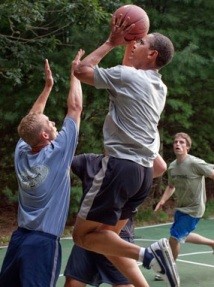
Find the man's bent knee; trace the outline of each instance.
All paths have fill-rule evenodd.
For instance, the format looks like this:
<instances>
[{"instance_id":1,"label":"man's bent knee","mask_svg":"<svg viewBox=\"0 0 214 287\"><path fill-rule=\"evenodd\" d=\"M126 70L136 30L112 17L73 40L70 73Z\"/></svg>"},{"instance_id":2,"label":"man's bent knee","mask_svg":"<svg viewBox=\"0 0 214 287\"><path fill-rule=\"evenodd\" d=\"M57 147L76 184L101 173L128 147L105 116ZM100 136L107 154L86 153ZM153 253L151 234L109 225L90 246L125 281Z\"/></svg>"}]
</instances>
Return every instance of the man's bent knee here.
<instances>
[{"instance_id":1,"label":"man's bent knee","mask_svg":"<svg viewBox=\"0 0 214 287\"><path fill-rule=\"evenodd\" d=\"M79 246L86 249L90 249L91 242L89 242L88 237L91 233L95 232L99 229L102 224L100 224L100 223L82 219L83 218L77 217L72 234L74 243Z\"/></svg>"}]
</instances>

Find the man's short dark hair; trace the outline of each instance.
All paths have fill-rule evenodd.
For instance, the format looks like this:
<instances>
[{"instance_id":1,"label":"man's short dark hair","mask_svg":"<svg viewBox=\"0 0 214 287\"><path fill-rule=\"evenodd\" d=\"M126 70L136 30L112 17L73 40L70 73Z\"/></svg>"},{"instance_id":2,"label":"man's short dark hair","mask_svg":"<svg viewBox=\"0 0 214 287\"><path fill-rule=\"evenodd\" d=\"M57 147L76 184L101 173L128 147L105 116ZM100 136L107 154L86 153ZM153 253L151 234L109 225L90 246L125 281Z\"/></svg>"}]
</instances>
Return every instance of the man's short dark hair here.
<instances>
[{"instance_id":1,"label":"man's short dark hair","mask_svg":"<svg viewBox=\"0 0 214 287\"><path fill-rule=\"evenodd\" d=\"M156 61L157 68L159 69L164 66L168 64L172 59L174 55L174 48L173 44L169 38L159 33L155 32L150 34L154 36L152 40L151 39L150 48L155 50L159 53L158 54Z\"/></svg>"}]
</instances>

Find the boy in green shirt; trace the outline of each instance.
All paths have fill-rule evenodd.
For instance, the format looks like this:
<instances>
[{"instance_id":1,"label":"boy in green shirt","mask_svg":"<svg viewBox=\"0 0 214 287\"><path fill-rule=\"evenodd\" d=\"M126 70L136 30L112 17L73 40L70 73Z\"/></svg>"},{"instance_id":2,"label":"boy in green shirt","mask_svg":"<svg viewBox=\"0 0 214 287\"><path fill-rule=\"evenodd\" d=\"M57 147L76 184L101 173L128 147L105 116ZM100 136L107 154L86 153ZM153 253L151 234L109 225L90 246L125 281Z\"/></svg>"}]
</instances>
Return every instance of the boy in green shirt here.
<instances>
[{"instance_id":1,"label":"boy in green shirt","mask_svg":"<svg viewBox=\"0 0 214 287\"><path fill-rule=\"evenodd\" d=\"M180 251L180 243L185 242L207 245L214 249L214 240L209 239L198 234L192 232L196 227L199 221L202 217L205 211L206 199L205 177L208 177L214 180L214 172L213 165L207 163L201 159L188 154L191 147L192 141L188 134L184 133L177 133L174 137L173 148L176 158L169 166L168 171L168 184L162 197L156 206L155 211L161 208L172 195L175 194L177 202L174 217L174 222L170 230L170 236L169 241L175 261L176 260ZM160 277L156 275L156 281Z\"/></svg>"}]
</instances>

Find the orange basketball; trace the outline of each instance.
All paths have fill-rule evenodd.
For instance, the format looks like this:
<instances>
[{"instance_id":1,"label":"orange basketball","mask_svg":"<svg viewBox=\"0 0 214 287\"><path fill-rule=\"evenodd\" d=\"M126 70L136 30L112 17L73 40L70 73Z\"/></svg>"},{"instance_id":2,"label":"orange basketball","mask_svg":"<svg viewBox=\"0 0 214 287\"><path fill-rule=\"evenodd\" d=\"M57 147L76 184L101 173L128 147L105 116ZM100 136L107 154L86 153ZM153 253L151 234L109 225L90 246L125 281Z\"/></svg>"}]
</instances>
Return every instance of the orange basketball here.
<instances>
[{"instance_id":1,"label":"orange basketball","mask_svg":"<svg viewBox=\"0 0 214 287\"><path fill-rule=\"evenodd\" d=\"M117 17L121 14L122 14L122 18L123 20L128 17L130 18L129 23L130 24L135 24L134 28L124 37L126 41L138 40L142 38L148 33L150 24L149 18L146 12L140 7L139 6L130 4L131 5L124 5L117 9L113 14L113 16Z\"/></svg>"}]
</instances>

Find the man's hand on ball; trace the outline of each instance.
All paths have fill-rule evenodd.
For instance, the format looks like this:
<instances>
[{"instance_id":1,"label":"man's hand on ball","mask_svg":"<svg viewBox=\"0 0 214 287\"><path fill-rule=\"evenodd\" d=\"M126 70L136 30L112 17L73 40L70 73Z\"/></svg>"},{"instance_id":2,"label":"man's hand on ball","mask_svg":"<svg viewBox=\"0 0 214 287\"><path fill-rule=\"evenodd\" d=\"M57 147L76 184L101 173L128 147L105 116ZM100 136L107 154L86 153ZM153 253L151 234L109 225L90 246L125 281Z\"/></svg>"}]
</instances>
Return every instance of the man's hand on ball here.
<instances>
[{"instance_id":1,"label":"man's hand on ball","mask_svg":"<svg viewBox=\"0 0 214 287\"><path fill-rule=\"evenodd\" d=\"M113 16L112 19L112 23L111 32L108 39L108 42L115 46L122 45L126 45L130 42L125 40L125 36L134 28L135 24L129 24L129 17L128 17L123 20L122 21L123 16L121 13L117 18Z\"/></svg>"}]
</instances>

